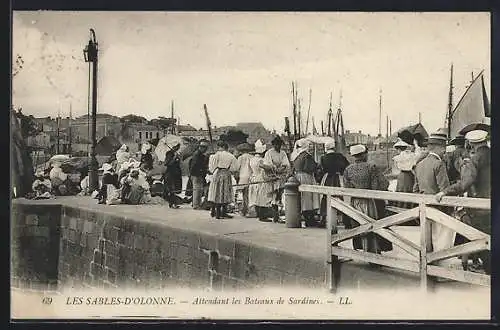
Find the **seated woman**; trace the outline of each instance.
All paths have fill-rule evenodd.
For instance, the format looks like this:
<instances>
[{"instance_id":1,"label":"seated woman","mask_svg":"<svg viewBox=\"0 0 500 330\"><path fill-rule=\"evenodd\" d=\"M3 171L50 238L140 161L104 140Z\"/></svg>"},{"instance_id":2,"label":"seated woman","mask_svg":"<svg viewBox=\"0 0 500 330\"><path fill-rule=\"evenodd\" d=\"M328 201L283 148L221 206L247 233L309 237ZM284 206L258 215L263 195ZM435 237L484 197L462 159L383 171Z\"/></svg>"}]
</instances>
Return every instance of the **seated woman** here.
<instances>
[{"instance_id":1,"label":"seated woman","mask_svg":"<svg viewBox=\"0 0 500 330\"><path fill-rule=\"evenodd\" d=\"M68 189L67 185L68 183L68 174L64 173L64 172L61 167L61 163L57 162L56 161L53 165L51 170L49 176L51 182L52 188L54 195L62 196L67 195Z\"/></svg>"},{"instance_id":2,"label":"seated woman","mask_svg":"<svg viewBox=\"0 0 500 330\"><path fill-rule=\"evenodd\" d=\"M97 198L99 200L98 204L106 204L107 201L113 199L114 195L116 195L116 191L119 187L118 182L118 175L114 171L112 165L108 163L104 163L102 167L98 170L103 170L102 180L101 184ZM113 196L108 196L109 192L113 194Z\"/></svg>"},{"instance_id":3,"label":"seated woman","mask_svg":"<svg viewBox=\"0 0 500 330\"><path fill-rule=\"evenodd\" d=\"M145 175L141 174L139 168L132 168L129 174L125 176L121 180L122 189L121 192L121 200L123 204L127 204L136 205L146 203L150 199L149 192L149 185L147 182Z\"/></svg>"},{"instance_id":4,"label":"seated woman","mask_svg":"<svg viewBox=\"0 0 500 330\"><path fill-rule=\"evenodd\" d=\"M50 180L46 177L44 171L40 170L35 173L36 178L32 185L32 189L35 195L34 199L41 199L48 198L52 197L51 191L52 189L52 185Z\"/></svg>"}]
</instances>

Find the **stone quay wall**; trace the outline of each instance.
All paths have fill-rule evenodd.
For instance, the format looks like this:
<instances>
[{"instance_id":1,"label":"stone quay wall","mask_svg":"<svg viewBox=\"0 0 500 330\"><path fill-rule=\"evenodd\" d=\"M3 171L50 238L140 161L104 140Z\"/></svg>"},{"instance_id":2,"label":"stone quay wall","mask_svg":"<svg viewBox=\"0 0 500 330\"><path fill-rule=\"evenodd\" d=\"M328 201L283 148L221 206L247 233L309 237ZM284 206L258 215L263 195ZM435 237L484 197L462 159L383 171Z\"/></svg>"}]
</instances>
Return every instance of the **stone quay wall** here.
<instances>
[{"instance_id":1,"label":"stone quay wall","mask_svg":"<svg viewBox=\"0 0 500 330\"><path fill-rule=\"evenodd\" d=\"M323 260L307 258L283 251L255 245L221 236L201 233L194 230L174 228L162 223L147 221L109 212L53 203L40 204L25 202L12 204L12 245L12 285L20 287L42 287L50 289L57 285L57 290L61 291L65 288L117 288L152 289L172 286L219 290L285 286L325 287L326 268Z\"/></svg>"}]
</instances>

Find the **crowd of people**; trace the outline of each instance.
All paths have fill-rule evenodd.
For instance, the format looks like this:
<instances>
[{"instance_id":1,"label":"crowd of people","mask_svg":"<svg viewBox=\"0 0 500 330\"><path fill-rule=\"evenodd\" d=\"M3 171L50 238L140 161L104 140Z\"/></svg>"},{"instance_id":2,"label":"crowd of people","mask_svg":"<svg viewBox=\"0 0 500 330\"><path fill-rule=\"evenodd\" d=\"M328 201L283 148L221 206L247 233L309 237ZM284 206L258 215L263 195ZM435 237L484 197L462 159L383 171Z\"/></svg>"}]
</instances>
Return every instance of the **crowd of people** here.
<instances>
[{"instance_id":1,"label":"crowd of people","mask_svg":"<svg viewBox=\"0 0 500 330\"><path fill-rule=\"evenodd\" d=\"M99 189L93 192L89 191L88 175L80 183L80 194L91 195L102 204L149 204L168 203L170 208L179 208L181 204L191 203L194 210L208 211L211 217L217 219L232 218L231 213L239 212L243 216L265 222L282 222L284 184L293 175L300 184L331 186L435 195L437 201L448 195L487 198L491 197L490 176L490 151L487 131L475 130L448 141L446 134L439 131L422 140L407 138L399 138L394 147L399 152L393 159L391 173L385 173L368 158L368 148L361 144L350 146L349 153L353 160L349 162L345 155L336 151L334 143L325 143L325 152L317 163L310 150L311 141L306 138L296 141L290 156L283 149L284 142L279 135L273 136L270 149L259 139L252 145L244 142L230 152L228 144L219 140L215 152L209 153L209 143L205 140L199 141L197 149L189 158L188 167L189 184L183 189L181 164L183 160L179 152L180 144L176 143L168 146L164 159L154 159L152 144L144 143L141 148L140 157L134 157L126 145L121 146L112 161L102 164ZM324 227L326 223L326 196L303 191L300 195L300 210L303 227ZM55 194L65 194L69 186L68 178L59 165L55 164L48 177L38 171L32 189L42 198ZM490 212L460 208L452 210L444 206L439 209L486 233L491 233ZM467 240L450 229L432 222L432 242L434 251L445 249ZM374 219L379 219L388 215L388 201L362 198L351 198L351 206ZM353 241L354 248L377 253L393 249L390 242L375 234L356 237ZM490 254L486 251L470 256L463 256L464 269L481 269L490 274ZM347 216L343 216L342 221L346 228L353 228L359 225ZM398 208L411 208L417 206L411 203L392 203ZM418 220L413 220L409 225L418 225ZM473 266L467 265L470 258Z\"/></svg>"},{"instance_id":2,"label":"crowd of people","mask_svg":"<svg viewBox=\"0 0 500 330\"><path fill-rule=\"evenodd\" d=\"M491 198L491 152L488 139L488 132L481 130L473 130L464 135L458 135L449 142L446 134L440 131L432 135L421 145L400 139L394 146L400 153L394 157L392 178L395 178L392 190L399 192L408 192L434 195L436 200L440 202L444 196L460 196L482 198ZM491 212L485 210L443 207L438 206L439 210L455 217L487 234L491 234ZM467 239L450 229L432 221L432 243L434 251L450 248L455 245L464 243ZM464 269L482 270L489 275L491 270L489 251L485 251L469 256L465 255L461 257ZM398 207L410 208L416 206L409 203L398 203ZM469 266L469 258L473 263Z\"/></svg>"}]
</instances>

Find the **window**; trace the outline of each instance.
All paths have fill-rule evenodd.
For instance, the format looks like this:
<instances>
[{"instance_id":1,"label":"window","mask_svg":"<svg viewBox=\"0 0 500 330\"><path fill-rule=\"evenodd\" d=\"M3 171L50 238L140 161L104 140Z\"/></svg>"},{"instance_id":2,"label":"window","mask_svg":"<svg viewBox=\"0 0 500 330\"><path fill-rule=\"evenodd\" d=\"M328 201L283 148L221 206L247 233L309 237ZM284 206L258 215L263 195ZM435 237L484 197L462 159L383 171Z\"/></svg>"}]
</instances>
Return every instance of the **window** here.
<instances>
[{"instance_id":1,"label":"window","mask_svg":"<svg viewBox=\"0 0 500 330\"><path fill-rule=\"evenodd\" d=\"M142 139L142 132L139 132L139 139Z\"/></svg>"},{"instance_id":2,"label":"window","mask_svg":"<svg viewBox=\"0 0 500 330\"><path fill-rule=\"evenodd\" d=\"M152 132L149 132L149 138L151 139L153 137Z\"/></svg>"},{"instance_id":3,"label":"window","mask_svg":"<svg viewBox=\"0 0 500 330\"><path fill-rule=\"evenodd\" d=\"M156 132L156 138L159 139L159 132Z\"/></svg>"}]
</instances>

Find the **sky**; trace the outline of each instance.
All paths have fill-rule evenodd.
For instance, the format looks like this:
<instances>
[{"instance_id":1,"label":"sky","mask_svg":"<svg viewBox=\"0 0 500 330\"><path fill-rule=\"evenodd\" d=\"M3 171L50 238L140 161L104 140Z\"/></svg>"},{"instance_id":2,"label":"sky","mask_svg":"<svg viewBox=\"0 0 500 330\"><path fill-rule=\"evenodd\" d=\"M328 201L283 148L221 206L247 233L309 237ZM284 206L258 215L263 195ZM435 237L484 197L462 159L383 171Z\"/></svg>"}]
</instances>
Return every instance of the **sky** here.
<instances>
[{"instance_id":1,"label":"sky","mask_svg":"<svg viewBox=\"0 0 500 330\"><path fill-rule=\"evenodd\" d=\"M72 12L39 11L35 12L13 12L13 56L22 55L24 66L13 79L13 105L22 107L24 113L36 116L68 116L70 105L74 116L86 114L88 105L88 64L84 61L83 50L89 39L89 28L95 28L99 48L98 89L98 112L117 115L138 114L150 119L160 116L170 116L170 107L173 99L175 114L182 124L190 124L198 128L206 126L202 104L207 104L212 126L234 125L239 122L261 122L269 129L284 130L284 116L292 117L291 82L296 80L305 123L311 90L310 131L313 117L316 127L320 130L320 121L326 119L331 93L334 109L341 103L345 129L377 135L379 127L379 95L382 94L382 135L386 130L386 115L391 121L393 131L418 121L418 112L422 117L422 124L431 132L443 126L448 104L450 65L454 65L454 105L458 102L471 80L471 74L484 70L485 85L490 99L490 13L384 13L324 12L318 13L208 12Z\"/></svg>"}]
</instances>

